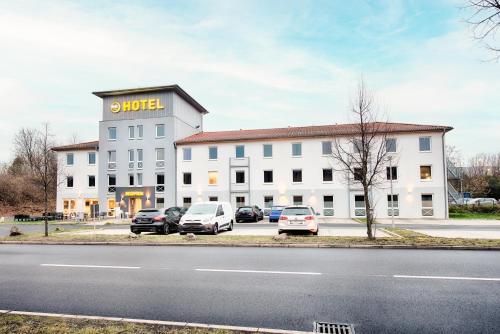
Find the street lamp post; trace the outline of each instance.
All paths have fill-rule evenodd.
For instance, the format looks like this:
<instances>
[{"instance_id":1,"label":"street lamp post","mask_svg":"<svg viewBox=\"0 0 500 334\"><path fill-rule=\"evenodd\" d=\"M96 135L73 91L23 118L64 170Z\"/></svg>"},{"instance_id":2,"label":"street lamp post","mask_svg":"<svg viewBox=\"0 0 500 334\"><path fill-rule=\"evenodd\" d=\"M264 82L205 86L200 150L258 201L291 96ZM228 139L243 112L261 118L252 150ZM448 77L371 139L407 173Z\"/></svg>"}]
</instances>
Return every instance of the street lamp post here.
<instances>
[{"instance_id":1,"label":"street lamp post","mask_svg":"<svg viewBox=\"0 0 500 334\"><path fill-rule=\"evenodd\" d=\"M391 216L391 224L392 228L395 228L394 218L393 191L393 182L392 163L392 156L389 156L389 164L390 168L389 172L390 178L390 194Z\"/></svg>"}]
</instances>

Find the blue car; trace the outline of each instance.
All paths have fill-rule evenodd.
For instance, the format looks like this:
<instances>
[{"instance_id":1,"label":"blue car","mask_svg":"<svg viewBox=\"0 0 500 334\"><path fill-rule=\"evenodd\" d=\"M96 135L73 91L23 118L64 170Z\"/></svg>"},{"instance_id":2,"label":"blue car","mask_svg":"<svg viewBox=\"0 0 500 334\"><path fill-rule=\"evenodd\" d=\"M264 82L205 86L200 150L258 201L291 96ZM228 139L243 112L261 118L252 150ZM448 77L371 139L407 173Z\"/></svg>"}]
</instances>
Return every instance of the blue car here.
<instances>
[{"instance_id":1,"label":"blue car","mask_svg":"<svg viewBox=\"0 0 500 334\"><path fill-rule=\"evenodd\" d=\"M280 215L284 208L284 206L273 206L269 215L269 222L278 222Z\"/></svg>"}]
</instances>

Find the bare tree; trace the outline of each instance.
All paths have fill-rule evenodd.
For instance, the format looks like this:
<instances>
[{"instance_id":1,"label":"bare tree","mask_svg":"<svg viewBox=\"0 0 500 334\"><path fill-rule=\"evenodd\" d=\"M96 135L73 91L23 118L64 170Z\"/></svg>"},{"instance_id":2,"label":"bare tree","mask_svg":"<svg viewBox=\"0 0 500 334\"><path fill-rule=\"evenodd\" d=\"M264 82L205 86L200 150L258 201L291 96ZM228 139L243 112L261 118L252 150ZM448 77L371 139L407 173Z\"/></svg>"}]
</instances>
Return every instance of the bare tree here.
<instances>
[{"instance_id":1,"label":"bare tree","mask_svg":"<svg viewBox=\"0 0 500 334\"><path fill-rule=\"evenodd\" d=\"M50 133L48 124L44 124L42 131L25 128L21 129L16 136L14 142L17 157L25 161L28 165L30 177L35 185L40 189L44 196L45 236L48 236L48 223L49 199L54 196L56 191L58 170L55 152L51 150L54 145L52 137Z\"/></svg>"},{"instance_id":2,"label":"bare tree","mask_svg":"<svg viewBox=\"0 0 500 334\"><path fill-rule=\"evenodd\" d=\"M390 156L386 149L386 142L387 136L390 131L390 124L386 121L382 122L378 120L379 116L378 108L376 107L373 95L367 90L363 81L361 81L358 86L355 99L351 104L350 112L355 120L352 131L348 135L335 137L332 143L332 151L331 155L336 163L333 168L344 173L348 182L357 182L361 184L363 191L365 202L365 211L367 222L367 235L370 240L375 238L372 228L375 218L373 212L374 205L371 193L373 187L381 186L383 180L383 176L386 172L386 167L390 161Z\"/></svg>"},{"instance_id":3,"label":"bare tree","mask_svg":"<svg viewBox=\"0 0 500 334\"><path fill-rule=\"evenodd\" d=\"M465 7L474 10L467 22L471 24L473 29L474 37L485 44L486 48L494 52L496 60L500 57L500 43L497 45L492 45L490 41L494 41L496 38L496 34L500 26L500 0L468 0L468 5Z\"/></svg>"}]
</instances>

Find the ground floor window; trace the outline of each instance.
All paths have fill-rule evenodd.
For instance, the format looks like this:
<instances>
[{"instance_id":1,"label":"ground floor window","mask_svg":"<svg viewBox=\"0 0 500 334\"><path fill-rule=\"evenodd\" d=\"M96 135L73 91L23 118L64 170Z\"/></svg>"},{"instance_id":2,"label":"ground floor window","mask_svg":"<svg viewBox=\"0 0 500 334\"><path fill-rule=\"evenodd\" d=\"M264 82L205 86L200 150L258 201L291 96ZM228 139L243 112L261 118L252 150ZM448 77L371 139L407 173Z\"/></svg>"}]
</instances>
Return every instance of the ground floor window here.
<instances>
[{"instance_id":1,"label":"ground floor window","mask_svg":"<svg viewBox=\"0 0 500 334\"><path fill-rule=\"evenodd\" d=\"M191 206L192 202L192 201L191 197L184 197L183 200L183 207L189 208Z\"/></svg>"},{"instance_id":2,"label":"ground floor window","mask_svg":"<svg viewBox=\"0 0 500 334\"><path fill-rule=\"evenodd\" d=\"M241 184L245 183L245 172L243 171L236 171L236 182L237 184Z\"/></svg>"},{"instance_id":3,"label":"ground floor window","mask_svg":"<svg viewBox=\"0 0 500 334\"><path fill-rule=\"evenodd\" d=\"M323 211L323 215L328 216L333 216L334 214L334 210L333 195L326 195L324 196L323 197L323 207L324 207Z\"/></svg>"},{"instance_id":4,"label":"ground floor window","mask_svg":"<svg viewBox=\"0 0 500 334\"><path fill-rule=\"evenodd\" d=\"M156 197L156 203L155 208L160 209L164 208L164 198L162 197Z\"/></svg>"},{"instance_id":5,"label":"ground floor window","mask_svg":"<svg viewBox=\"0 0 500 334\"><path fill-rule=\"evenodd\" d=\"M66 199L64 200L63 201L63 217L66 219L71 218L75 218L76 216L76 200L74 199Z\"/></svg>"},{"instance_id":6,"label":"ground floor window","mask_svg":"<svg viewBox=\"0 0 500 334\"><path fill-rule=\"evenodd\" d=\"M354 196L355 202L355 216L366 216L365 201L365 196L363 195L356 195Z\"/></svg>"},{"instance_id":7,"label":"ground floor window","mask_svg":"<svg viewBox=\"0 0 500 334\"><path fill-rule=\"evenodd\" d=\"M156 184L155 191L158 192L164 192L165 181L165 177L164 173L157 173L156 176Z\"/></svg>"},{"instance_id":8,"label":"ground floor window","mask_svg":"<svg viewBox=\"0 0 500 334\"><path fill-rule=\"evenodd\" d=\"M218 201L218 197L216 196L210 196L209 199L209 201L213 202L217 202Z\"/></svg>"},{"instance_id":9,"label":"ground floor window","mask_svg":"<svg viewBox=\"0 0 500 334\"><path fill-rule=\"evenodd\" d=\"M299 195L295 195L297 196L293 196L293 205L303 205L303 196Z\"/></svg>"},{"instance_id":10,"label":"ground floor window","mask_svg":"<svg viewBox=\"0 0 500 334\"><path fill-rule=\"evenodd\" d=\"M271 208L273 205L273 196L264 196L264 207L267 208Z\"/></svg>"},{"instance_id":11,"label":"ground floor window","mask_svg":"<svg viewBox=\"0 0 500 334\"><path fill-rule=\"evenodd\" d=\"M98 208L99 208L97 199L85 199L84 204L85 202L84 213L84 218L97 218L99 213L98 212Z\"/></svg>"},{"instance_id":12,"label":"ground floor window","mask_svg":"<svg viewBox=\"0 0 500 334\"><path fill-rule=\"evenodd\" d=\"M388 215L388 216L392 216L394 210L394 216L399 216L399 198L398 194L394 194L393 193L392 198L390 194L388 195L387 195Z\"/></svg>"},{"instance_id":13,"label":"ground floor window","mask_svg":"<svg viewBox=\"0 0 500 334\"><path fill-rule=\"evenodd\" d=\"M115 208L116 204L115 199L109 199L107 200L108 206L107 204L108 209L107 213L108 217L114 217L115 215Z\"/></svg>"},{"instance_id":14,"label":"ground floor window","mask_svg":"<svg viewBox=\"0 0 500 334\"><path fill-rule=\"evenodd\" d=\"M245 205L245 197L243 196L237 196L236 199L236 207L238 208Z\"/></svg>"},{"instance_id":15,"label":"ground floor window","mask_svg":"<svg viewBox=\"0 0 500 334\"><path fill-rule=\"evenodd\" d=\"M422 207L422 216L433 216L433 195L431 194L423 194L421 195Z\"/></svg>"}]
</instances>

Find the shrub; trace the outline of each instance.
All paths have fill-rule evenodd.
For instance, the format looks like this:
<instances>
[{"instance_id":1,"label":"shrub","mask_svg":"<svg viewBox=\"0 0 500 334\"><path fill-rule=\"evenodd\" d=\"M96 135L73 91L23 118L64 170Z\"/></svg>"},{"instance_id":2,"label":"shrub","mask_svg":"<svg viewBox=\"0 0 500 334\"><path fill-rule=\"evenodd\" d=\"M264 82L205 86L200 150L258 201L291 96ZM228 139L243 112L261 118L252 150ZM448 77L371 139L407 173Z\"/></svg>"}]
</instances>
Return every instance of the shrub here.
<instances>
[{"instance_id":1,"label":"shrub","mask_svg":"<svg viewBox=\"0 0 500 334\"><path fill-rule=\"evenodd\" d=\"M8 234L12 237L13 236L19 236L23 234L20 229L16 226L12 226L10 230L10 234Z\"/></svg>"},{"instance_id":2,"label":"shrub","mask_svg":"<svg viewBox=\"0 0 500 334\"><path fill-rule=\"evenodd\" d=\"M449 210L450 213L483 213L500 214L500 205L450 205Z\"/></svg>"}]
</instances>

